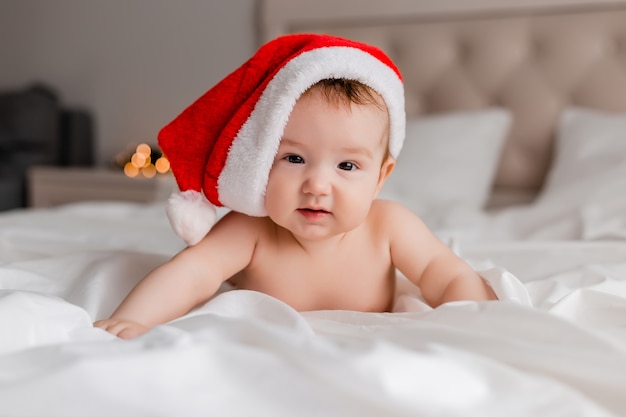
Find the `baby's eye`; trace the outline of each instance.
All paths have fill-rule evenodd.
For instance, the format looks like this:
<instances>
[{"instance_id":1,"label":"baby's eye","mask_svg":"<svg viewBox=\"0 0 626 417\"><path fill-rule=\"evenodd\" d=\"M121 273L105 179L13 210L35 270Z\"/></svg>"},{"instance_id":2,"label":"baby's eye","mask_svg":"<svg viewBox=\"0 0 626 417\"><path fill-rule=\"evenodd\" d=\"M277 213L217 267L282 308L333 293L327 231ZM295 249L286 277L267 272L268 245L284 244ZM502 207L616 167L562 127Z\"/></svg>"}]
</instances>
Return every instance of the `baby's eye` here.
<instances>
[{"instance_id":1,"label":"baby's eye","mask_svg":"<svg viewBox=\"0 0 626 417\"><path fill-rule=\"evenodd\" d=\"M339 169L348 171L352 171L357 169L357 165L352 162L346 161L345 162L341 162L338 166Z\"/></svg>"},{"instance_id":2,"label":"baby's eye","mask_svg":"<svg viewBox=\"0 0 626 417\"><path fill-rule=\"evenodd\" d=\"M284 158L287 162L295 164L301 164L305 162L301 156L292 154L293 155L288 155Z\"/></svg>"}]
</instances>

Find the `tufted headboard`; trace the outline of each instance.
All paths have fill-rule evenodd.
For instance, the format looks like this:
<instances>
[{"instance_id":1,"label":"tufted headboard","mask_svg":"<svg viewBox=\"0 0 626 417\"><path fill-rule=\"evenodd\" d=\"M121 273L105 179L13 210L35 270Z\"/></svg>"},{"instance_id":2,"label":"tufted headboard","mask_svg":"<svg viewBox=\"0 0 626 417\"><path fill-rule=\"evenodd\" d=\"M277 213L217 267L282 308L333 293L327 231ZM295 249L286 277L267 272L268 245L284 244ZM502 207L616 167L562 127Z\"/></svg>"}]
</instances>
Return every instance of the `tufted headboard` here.
<instances>
[{"instance_id":1,"label":"tufted headboard","mask_svg":"<svg viewBox=\"0 0 626 417\"><path fill-rule=\"evenodd\" d=\"M299 32L323 32L360 40L379 46L389 54L399 67L405 79L407 116L498 106L509 108L513 114L513 126L504 148L491 201L496 205L530 201L541 187L551 162L555 130L559 114L567 106L576 105L610 111L626 111L626 0L315 0L262 0L259 11L260 42L263 42L281 34Z\"/></svg>"}]
</instances>

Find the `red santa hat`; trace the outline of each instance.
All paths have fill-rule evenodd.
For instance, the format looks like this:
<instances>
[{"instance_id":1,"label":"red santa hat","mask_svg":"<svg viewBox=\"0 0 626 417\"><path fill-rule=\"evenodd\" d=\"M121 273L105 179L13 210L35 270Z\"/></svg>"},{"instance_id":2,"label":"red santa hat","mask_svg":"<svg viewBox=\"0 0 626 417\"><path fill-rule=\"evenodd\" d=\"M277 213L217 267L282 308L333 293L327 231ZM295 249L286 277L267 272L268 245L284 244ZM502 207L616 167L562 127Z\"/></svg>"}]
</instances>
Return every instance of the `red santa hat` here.
<instances>
[{"instance_id":1,"label":"red santa hat","mask_svg":"<svg viewBox=\"0 0 626 417\"><path fill-rule=\"evenodd\" d=\"M351 79L365 84L381 95L387 107L390 120L389 151L396 158L403 144L405 132L404 90L400 72L390 59L378 48L351 40L326 35L298 34L282 36L264 45L245 63L204 94L161 130L158 138L160 147L168 159L181 192L173 194L168 203L167 213L174 230L188 245L194 245L206 235L216 220L215 206L223 206L251 216L266 216L264 200L267 181L288 118L298 98L311 86L324 79Z\"/></svg>"}]
</instances>

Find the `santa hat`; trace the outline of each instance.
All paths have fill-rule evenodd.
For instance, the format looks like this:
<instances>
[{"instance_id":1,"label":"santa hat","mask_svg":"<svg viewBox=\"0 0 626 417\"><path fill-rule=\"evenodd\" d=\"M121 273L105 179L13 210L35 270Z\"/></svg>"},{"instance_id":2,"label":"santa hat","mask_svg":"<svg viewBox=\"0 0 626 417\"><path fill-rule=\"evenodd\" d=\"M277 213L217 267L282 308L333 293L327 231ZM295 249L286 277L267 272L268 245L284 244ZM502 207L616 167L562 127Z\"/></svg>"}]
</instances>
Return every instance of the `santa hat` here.
<instances>
[{"instance_id":1,"label":"santa hat","mask_svg":"<svg viewBox=\"0 0 626 417\"><path fill-rule=\"evenodd\" d=\"M264 45L245 63L204 94L161 130L158 138L160 147L168 159L181 192L173 194L168 203L167 213L174 230L189 245L196 244L206 235L216 220L215 206L223 206L251 216L266 216L264 201L267 180L288 118L298 98L311 86L324 79L348 79L358 81L368 86L381 95L387 107L390 120L389 152L395 158L401 149L405 133L404 89L400 72L388 57L378 48L346 39L326 35L298 34L282 36Z\"/></svg>"}]
</instances>

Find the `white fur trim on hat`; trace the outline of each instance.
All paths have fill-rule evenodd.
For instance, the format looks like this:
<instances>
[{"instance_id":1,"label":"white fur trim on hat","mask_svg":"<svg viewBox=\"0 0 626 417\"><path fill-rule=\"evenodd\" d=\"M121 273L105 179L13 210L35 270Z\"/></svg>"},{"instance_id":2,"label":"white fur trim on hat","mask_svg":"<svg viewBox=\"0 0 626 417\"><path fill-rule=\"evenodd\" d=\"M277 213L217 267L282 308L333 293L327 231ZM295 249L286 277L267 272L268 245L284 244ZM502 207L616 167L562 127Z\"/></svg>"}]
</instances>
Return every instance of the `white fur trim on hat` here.
<instances>
[{"instance_id":1,"label":"white fur trim on hat","mask_svg":"<svg viewBox=\"0 0 626 417\"><path fill-rule=\"evenodd\" d=\"M202 240L210 230L216 221L217 215L215 206L209 202L201 192L190 190L173 193L168 200L166 207L167 216L175 233L184 240L187 245L192 246L196 244Z\"/></svg>"},{"instance_id":2,"label":"white fur trim on hat","mask_svg":"<svg viewBox=\"0 0 626 417\"><path fill-rule=\"evenodd\" d=\"M230 209L254 216L266 216L265 203L265 191L270 171L282 137L283 132L296 101L309 87L321 80L331 78L342 78L360 81L372 88L382 96L388 109L390 120L390 137L389 144L391 156L397 157L403 144L405 133L405 118L404 93L402 81L393 69L375 57L358 48L343 46L317 48L300 54L285 64L268 83L251 114L232 142L225 165L218 180L218 188L221 202Z\"/></svg>"}]
</instances>

